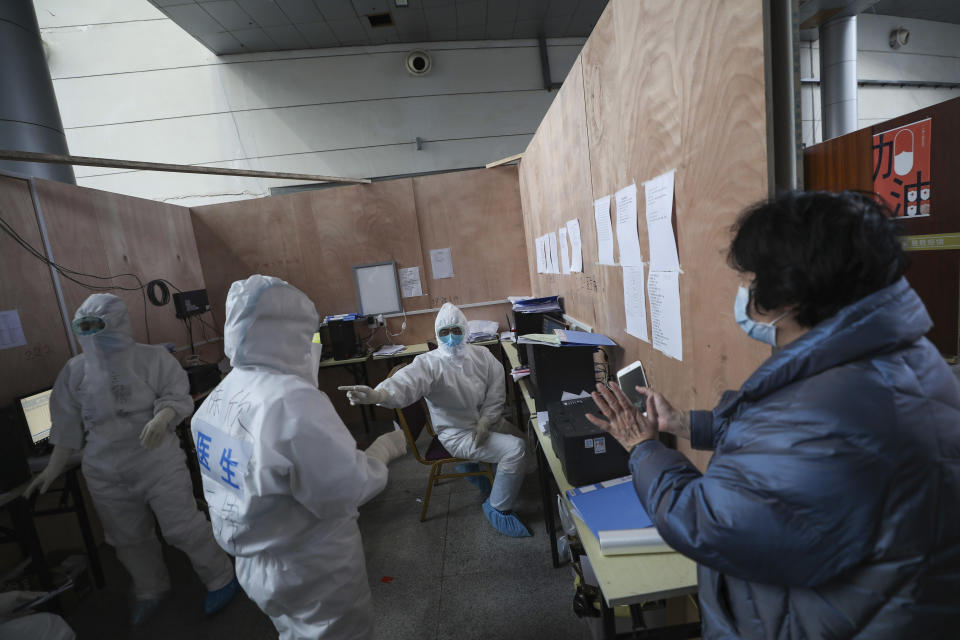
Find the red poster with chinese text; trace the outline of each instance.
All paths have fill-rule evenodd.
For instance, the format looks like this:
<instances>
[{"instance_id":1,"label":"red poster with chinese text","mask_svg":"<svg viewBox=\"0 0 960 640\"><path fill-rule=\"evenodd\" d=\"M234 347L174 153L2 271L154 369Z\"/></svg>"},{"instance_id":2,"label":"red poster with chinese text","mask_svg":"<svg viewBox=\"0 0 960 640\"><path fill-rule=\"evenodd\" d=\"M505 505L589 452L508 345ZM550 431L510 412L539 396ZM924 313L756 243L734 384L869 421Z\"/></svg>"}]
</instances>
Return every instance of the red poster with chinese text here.
<instances>
[{"instance_id":1,"label":"red poster with chinese text","mask_svg":"<svg viewBox=\"0 0 960 640\"><path fill-rule=\"evenodd\" d=\"M920 217L929 216L931 212L931 159L932 118L893 129L873 136L873 169L874 190L898 217Z\"/></svg>"}]
</instances>

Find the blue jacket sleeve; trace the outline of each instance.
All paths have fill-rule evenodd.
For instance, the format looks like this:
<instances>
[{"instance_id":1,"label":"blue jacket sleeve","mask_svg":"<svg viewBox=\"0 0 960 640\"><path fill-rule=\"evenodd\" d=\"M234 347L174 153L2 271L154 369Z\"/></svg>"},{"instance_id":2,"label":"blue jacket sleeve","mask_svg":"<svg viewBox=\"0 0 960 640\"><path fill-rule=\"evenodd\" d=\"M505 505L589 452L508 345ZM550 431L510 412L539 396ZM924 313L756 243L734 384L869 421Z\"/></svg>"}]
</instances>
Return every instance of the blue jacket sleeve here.
<instances>
[{"instance_id":1,"label":"blue jacket sleeve","mask_svg":"<svg viewBox=\"0 0 960 640\"><path fill-rule=\"evenodd\" d=\"M729 575L760 583L808 587L823 583L862 560L869 551L876 522L880 516L880 495L877 479L886 473L878 460L840 442L810 442L810 447L774 447L715 455L705 476L681 453L652 440L638 445L631 456L630 466L637 495L668 545L694 560Z\"/></svg>"}]
</instances>

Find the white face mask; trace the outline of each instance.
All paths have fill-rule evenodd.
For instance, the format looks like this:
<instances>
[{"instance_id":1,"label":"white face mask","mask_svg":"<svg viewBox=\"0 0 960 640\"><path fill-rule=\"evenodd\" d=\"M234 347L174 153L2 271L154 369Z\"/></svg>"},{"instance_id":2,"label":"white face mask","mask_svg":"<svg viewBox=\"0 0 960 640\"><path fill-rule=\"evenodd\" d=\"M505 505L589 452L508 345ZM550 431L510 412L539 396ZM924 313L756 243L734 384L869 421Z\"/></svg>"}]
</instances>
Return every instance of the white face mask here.
<instances>
[{"instance_id":1,"label":"white face mask","mask_svg":"<svg viewBox=\"0 0 960 640\"><path fill-rule=\"evenodd\" d=\"M750 318L748 314L748 309L750 301L750 292L747 287L739 286L734 306L735 319L742 330L751 338L770 345L776 348L776 323L789 313L785 312L769 323L759 323Z\"/></svg>"}]
</instances>

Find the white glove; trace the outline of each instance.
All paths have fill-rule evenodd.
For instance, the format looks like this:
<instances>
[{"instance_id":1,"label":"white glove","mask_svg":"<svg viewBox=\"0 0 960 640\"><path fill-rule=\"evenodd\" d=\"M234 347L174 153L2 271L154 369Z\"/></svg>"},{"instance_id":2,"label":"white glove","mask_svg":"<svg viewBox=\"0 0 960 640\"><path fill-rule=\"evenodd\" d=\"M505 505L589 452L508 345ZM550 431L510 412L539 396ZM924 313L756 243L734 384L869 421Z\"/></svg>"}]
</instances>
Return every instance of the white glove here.
<instances>
[{"instance_id":1,"label":"white glove","mask_svg":"<svg viewBox=\"0 0 960 640\"><path fill-rule=\"evenodd\" d=\"M142 447L149 449L157 447L163 440L167 433L167 428L169 424L176 416L176 411L170 407L165 407L155 414L155 415L143 428L140 435L140 442Z\"/></svg>"},{"instance_id":2,"label":"white glove","mask_svg":"<svg viewBox=\"0 0 960 640\"><path fill-rule=\"evenodd\" d=\"M73 454L74 450L60 445L55 445L49 461L47 465L31 483L23 493L24 498L29 498L38 488L40 494L44 494L52 483L62 474L66 467L69 457Z\"/></svg>"},{"instance_id":3,"label":"white glove","mask_svg":"<svg viewBox=\"0 0 960 640\"><path fill-rule=\"evenodd\" d=\"M474 446L482 446L488 438L490 429L490 421L488 418L481 416L476 424L473 435L473 442Z\"/></svg>"},{"instance_id":4,"label":"white glove","mask_svg":"<svg viewBox=\"0 0 960 640\"><path fill-rule=\"evenodd\" d=\"M406 438L404 432L399 430L395 430L378 437L365 451L367 455L378 459L387 464L406 453L407 445Z\"/></svg>"},{"instance_id":5,"label":"white glove","mask_svg":"<svg viewBox=\"0 0 960 640\"><path fill-rule=\"evenodd\" d=\"M358 385L356 386L340 386L337 390L346 391L348 399L352 405L356 405L379 404L387 400L389 396L386 391L371 388L368 386Z\"/></svg>"},{"instance_id":6,"label":"white glove","mask_svg":"<svg viewBox=\"0 0 960 640\"><path fill-rule=\"evenodd\" d=\"M31 602L45 595L47 592L21 591L9 591L11 592L0 593L0 616L5 617L10 616L18 606Z\"/></svg>"}]
</instances>

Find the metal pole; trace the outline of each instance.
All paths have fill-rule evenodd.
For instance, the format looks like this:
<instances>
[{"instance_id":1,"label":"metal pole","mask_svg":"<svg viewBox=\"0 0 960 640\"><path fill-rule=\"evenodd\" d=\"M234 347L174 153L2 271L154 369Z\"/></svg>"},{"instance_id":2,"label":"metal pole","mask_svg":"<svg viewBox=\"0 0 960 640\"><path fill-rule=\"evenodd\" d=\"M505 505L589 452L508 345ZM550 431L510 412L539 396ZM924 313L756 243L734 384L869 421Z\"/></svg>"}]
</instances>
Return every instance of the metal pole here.
<instances>
[{"instance_id":1,"label":"metal pole","mask_svg":"<svg viewBox=\"0 0 960 640\"><path fill-rule=\"evenodd\" d=\"M824 139L834 138L856 130L858 123L857 92L857 25L856 16L848 16L823 24L820 29L821 102L823 118Z\"/></svg>"},{"instance_id":2,"label":"metal pole","mask_svg":"<svg viewBox=\"0 0 960 640\"><path fill-rule=\"evenodd\" d=\"M0 5L0 148L16 149L63 154L69 153L56 98L47 64L35 11L31 0L1 0ZM72 167L29 163L0 161L0 170L76 184Z\"/></svg>"},{"instance_id":3,"label":"metal pole","mask_svg":"<svg viewBox=\"0 0 960 640\"><path fill-rule=\"evenodd\" d=\"M90 157L9 150L0 150L0 160L6 159L45 163L55 163L139 170L188 173L282 179L304 180L318 182L331 182L369 184L372 180L363 178L350 178L294 173L233 169L192 165L183 165Z\"/></svg>"}]
</instances>

